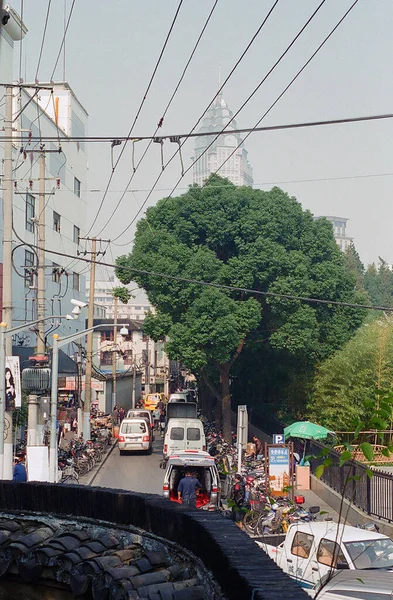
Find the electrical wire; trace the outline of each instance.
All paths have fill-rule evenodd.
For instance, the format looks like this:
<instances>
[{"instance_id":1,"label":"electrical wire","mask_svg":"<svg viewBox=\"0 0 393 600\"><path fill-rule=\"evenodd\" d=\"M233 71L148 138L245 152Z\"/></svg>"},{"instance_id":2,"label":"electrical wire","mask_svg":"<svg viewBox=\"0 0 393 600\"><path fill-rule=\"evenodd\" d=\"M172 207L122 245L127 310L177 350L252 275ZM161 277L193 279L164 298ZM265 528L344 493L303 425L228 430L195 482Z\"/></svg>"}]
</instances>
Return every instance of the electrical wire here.
<instances>
[{"instance_id":1,"label":"electrical wire","mask_svg":"<svg viewBox=\"0 0 393 600\"><path fill-rule=\"evenodd\" d=\"M188 59L177 84L165 108L161 118L154 133L141 158L137 164L126 186L110 216L103 228L99 231L97 235L100 235L116 213L133 179L138 168L155 139L157 131L162 125L166 115L172 103L183 80L190 64L193 58L211 18L219 0L215 0L215 1L210 11Z\"/></svg>"},{"instance_id":2,"label":"electrical wire","mask_svg":"<svg viewBox=\"0 0 393 600\"><path fill-rule=\"evenodd\" d=\"M257 127L248 127L225 130L225 135L233 135L245 133L252 133L315 127L373 121L389 119L393 118L393 113L386 113L382 114L322 120L307 122L301 122L286 124ZM204 132L163 135L158 138L154 136L142 136L137 138L129 137L121 137L116 139L120 141L124 140L133 141L152 141L157 140L161 141L170 140L173 138L185 139L201 137L211 137L221 135L221 132ZM113 136L111 137L100 137L96 138L82 137L66 137L62 138L62 142L80 141L89 142L106 142L113 141ZM49 136L42 136L42 141L57 141L59 137ZM13 136L12 141L23 141L24 137ZM40 141L40 137L32 136L30 141ZM9 141L10 138L0 137L0 141Z\"/></svg>"},{"instance_id":3,"label":"electrical wire","mask_svg":"<svg viewBox=\"0 0 393 600\"><path fill-rule=\"evenodd\" d=\"M40 50L37 67L35 76L35 80L37 83L38 79L38 74L41 62L43 51L45 40L47 28L52 0L48 0L48 4L46 16L43 33Z\"/></svg>"},{"instance_id":4,"label":"electrical wire","mask_svg":"<svg viewBox=\"0 0 393 600\"><path fill-rule=\"evenodd\" d=\"M141 112L144 104L146 100L157 71L160 64L174 27L180 10L184 0L180 0L164 43L157 60L148 84L141 101L136 114L129 131L127 138L131 136L133 130ZM86 235L88 236L94 226L101 211L104 203L111 183L116 169L123 155L127 145L128 140L126 140L123 145L118 157L113 167L109 178L106 187L104 194L94 219Z\"/></svg>"},{"instance_id":5,"label":"electrical wire","mask_svg":"<svg viewBox=\"0 0 393 600\"><path fill-rule=\"evenodd\" d=\"M360 0L355 0L333 29L329 33L303 66L296 74L273 103L271 105L258 121L255 127L258 127L261 122L269 113L281 98L293 84L313 59L319 52L326 43L352 10L358 2ZM228 156L214 173L217 174L222 168L226 163L248 138L254 130L255 128L244 137L238 145ZM205 183L202 187L205 187Z\"/></svg>"},{"instance_id":6,"label":"electrical wire","mask_svg":"<svg viewBox=\"0 0 393 600\"><path fill-rule=\"evenodd\" d=\"M264 291L241 287L210 282L152 271L103 262L100 265L132 273L142 274L183 283L220 289L224 291L248 293L248 294L266 297L280 298L297 301L352 308L358 308L364 310L373 310L393 312L393 308L376 305L371 305L345 302L334 300L316 298L292 294L288 294ZM61 252L51 249L46 249L46 252L61 256L72 258L77 258L71 254ZM79 258L81 261L90 263L94 262L98 263L98 261L93 261L87 258ZM41 248L37 245L33 245L37 249Z\"/></svg>"},{"instance_id":7,"label":"electrical wire","mask_svg":"<svg viewBox=\"0 0 393 600\"><path fill-rule=\"evenodd\" d=\"M72 0L72 4L70 10L67 22L60 47L55 63L52 74L51 73L50 81L53 81L53 79L61 54L64 44L65 44L65 40L70 22L74 7L75 3L75 0Z\"/></svg>"},{"instance_id":8,"label":"electrical wire","mask_svg":"<svg viewBox=\"0 0 393 600\"><path fill-rule=\"evenodd\" d=\"M195 165L214 143L227 129L229 125L248 103L280 63L317 14L324 4L325 4L326 0L322 0L320 3L284 51L254 89L248 96L241 106L233 115L219 132L215 133L213 140L205 149L191 164L181 176L169 197L170 197L175 190L178 184L183 178L186 173ZM151 189L137 212L131 221L124 230L111 241L115 243L133 224L148 201L162 175L164 168L155 180ZM178 152L178 149L165 166L166 167L171 162ZM116 244L118 246L122 246L129 245L129 241L128 243Z\"/></svg>"},{"instance_id":9,"label":"electrical wire","mask_svg":"<svg viewBox=\"0 0 393 600\"><path fill-rule=\"evenodd\" d=\"M335 26L325 38L299 71L296 74L273 103L256 124L256 128L292 85L326 43L341 24L356 5L359 0L355 0L349 8L344 14ZM196 159L179 179L167 198L168 199L172 196L181 180L182 180L184 176L193 166L207 151L211 145L211 143L197 159ZM241 146L254 130L249 132L232 152L215 172L216 174L227 161ZM128 226L120 235L114 238L113 243L130 228ZM131 226L141 211L140 208L130 225ZM133 241L115 245L120 246L129 245ZM143 207L146 203L151 193L150 191L142 206ZM203 184L202 189L207 185Z\"/></svg>"}]
</instances>

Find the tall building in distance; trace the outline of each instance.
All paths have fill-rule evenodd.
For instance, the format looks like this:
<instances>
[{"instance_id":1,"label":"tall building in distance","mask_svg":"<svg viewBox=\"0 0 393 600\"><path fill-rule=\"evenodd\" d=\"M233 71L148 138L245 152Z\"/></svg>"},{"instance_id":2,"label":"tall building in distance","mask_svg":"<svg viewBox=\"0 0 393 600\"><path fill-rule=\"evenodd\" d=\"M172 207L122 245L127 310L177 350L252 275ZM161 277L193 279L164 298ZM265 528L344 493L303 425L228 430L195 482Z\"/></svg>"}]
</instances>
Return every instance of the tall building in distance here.
<instances>
[{"instance_id":1,"label":"tall building in distance","mask_svg":"<svg viewBox=\"0 0 393 600\"><path fill-rule=\"evenodd\" d=\"M195 138L195 147L193 160L197 160L193 167L193 183L200 185L213 173L217 171L220 176L228 179L237 186L253 186L252 168L248 160L247 151L241 143L241 136L237 134L230 134L229 131L238 128L234 119L228 127L228 132L221 135L216 139L206 152L205 151L212 142L215 136L203 136ZM233 114L220 92L206 113L198 133L220 132L231 119ZM229 160L220 168L226 159Z\"/></svg>"},{"instance_id":2,"label":"tall building in distance","mask_svg":"<svg viewBox=\"0 0 393 600\"><path fill-rule=\"evenodd\" d=\"M346 226L349 219L343 217L333 216L320 216L315 219L324 218L331 222L333 226L333 233L336 241L340 249L344 252L353 240L354 239L346 235Z\"/></svg>"}]
</instances>

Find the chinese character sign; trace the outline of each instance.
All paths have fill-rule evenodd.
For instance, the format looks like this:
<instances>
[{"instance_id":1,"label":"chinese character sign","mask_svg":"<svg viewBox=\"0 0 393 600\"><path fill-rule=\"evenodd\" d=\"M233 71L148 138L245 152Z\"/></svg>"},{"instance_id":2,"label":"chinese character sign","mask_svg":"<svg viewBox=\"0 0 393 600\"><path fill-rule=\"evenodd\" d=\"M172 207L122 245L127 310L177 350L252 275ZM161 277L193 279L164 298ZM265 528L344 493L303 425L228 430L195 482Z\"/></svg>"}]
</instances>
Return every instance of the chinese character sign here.
<instances>
[{"instance_id":1,"label":"chinese character sign","mask_svg":"<svg viewBox=\"0 0 393 600\"><path fill-rule=\"evenodd\" d=\"M269 455L269 480L270 488L273 494L278 495L282 494L286 488L290 487L290 452L288 447L268 447Z\"/></svg>"},{"instance_id":2,"label":"chinese character sign","mask_svg":"<svg viewBox=\"0 0 393 600\"><path fill-rule=\"evenodd\" d=\"M20 368L19 357L15 356L6 357L5 380L5 410L10 411L21 408L22 400L21 385Z\"/></svg>"}]
</instances>

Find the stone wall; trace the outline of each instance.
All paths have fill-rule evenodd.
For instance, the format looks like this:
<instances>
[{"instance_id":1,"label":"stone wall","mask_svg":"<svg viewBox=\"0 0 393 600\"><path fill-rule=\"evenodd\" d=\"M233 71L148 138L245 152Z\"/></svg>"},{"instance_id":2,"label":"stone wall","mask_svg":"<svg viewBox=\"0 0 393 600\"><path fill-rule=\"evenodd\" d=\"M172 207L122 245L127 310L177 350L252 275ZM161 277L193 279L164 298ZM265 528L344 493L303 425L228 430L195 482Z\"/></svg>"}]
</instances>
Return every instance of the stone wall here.
<instances>
[{"instance_id":1,"label":"stone wall","mask_svg":"<svg viewBox=\"0 0 393 600\"><path fill-rule=\"evenodd\" d=\"M305 600L310 597L292 580L243 532L234 523L217 513L194 510L172 503L162 497L148 494L139 494L122 490L76 486L66 486L41 483L17 483L6 481L0 481L0 510L36 513L47 513L60 516L82 517L108 523L122 525L131 525L176 543L194 553L212 573L229 600Z\"/></svg>"}]
</instances>

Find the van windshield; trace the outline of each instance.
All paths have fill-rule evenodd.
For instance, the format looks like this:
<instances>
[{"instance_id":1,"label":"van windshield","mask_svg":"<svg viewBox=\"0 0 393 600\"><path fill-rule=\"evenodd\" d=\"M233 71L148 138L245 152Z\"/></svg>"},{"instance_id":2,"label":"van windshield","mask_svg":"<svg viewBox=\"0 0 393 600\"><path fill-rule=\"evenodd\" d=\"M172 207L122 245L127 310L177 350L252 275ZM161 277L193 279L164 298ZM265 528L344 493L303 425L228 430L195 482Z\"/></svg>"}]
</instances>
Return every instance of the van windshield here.
<instances>
[{"instance_id":1,"label":"van windshield","mask_svg":"<svg viewBox=\"0 0 393 600\"><path fill-rule=\"evenodd\" d=\"M121 433L125 434L138 433L145 433L146 431L146 424L143 422L131 422L125 423L124 420L121 426Z\"/></svg>"},{"instance_id":2,"label":"van windshield","mask_svg":"<svg viewBox=\"0 0 393 600\"><path fill-rule=\"evenodd\" d=\"M350 542L344 544L354 564L356 569L384 569L393 567L393 542L389 538L383 539L366 540Z\"/></svg>"}]
</instances>

